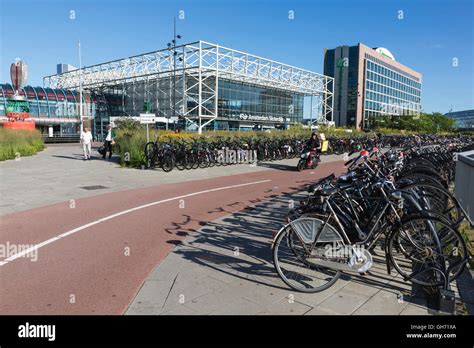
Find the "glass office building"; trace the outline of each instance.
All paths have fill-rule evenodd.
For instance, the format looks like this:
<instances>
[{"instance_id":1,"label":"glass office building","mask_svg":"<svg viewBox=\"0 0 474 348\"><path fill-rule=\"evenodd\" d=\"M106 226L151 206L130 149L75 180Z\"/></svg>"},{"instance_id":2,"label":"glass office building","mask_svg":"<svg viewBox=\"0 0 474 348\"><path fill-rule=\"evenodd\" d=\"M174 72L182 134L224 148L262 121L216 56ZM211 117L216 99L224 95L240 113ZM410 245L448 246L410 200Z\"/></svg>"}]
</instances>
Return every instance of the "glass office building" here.
<instances>
[{"instance_id":1,"label":"glass office building","mask_svg":"<svg viewBox=\"0 0 474 348\"><path fill-rule=\"evenodd\" d=\"M470 109L472 110L466 110L446 113L445 116L449 117L455 121L455 128L459 129L460 130L474 130L474 109Z\"/></svg>"},{"instance_id":2,"label":"glass office building","mask_svg":"<svg viewBox=\"0 0 474 348\"><path fill-rule=\"evenodd\" d=\"M391 53L385 48L372 49L362 44L355 46L342 46L325 51L324 74L335 77L333 118L337 126L348 126L367 129L383 125L387 117L393 118L404 115L418 116L421 110L421 96L422 78L421 74L397 62Z\"/></svg>"},{"instance_id":3,"label":"glass office building","mask_svg":"<svg viewBox=\"0 0 474 348\"><path fill-rule=\"evenodd\" d=\"M365 103L364 107L365 119L369 119L376 116L397 115L418 115L421 110L421 83L417 79L386 65L378 59L369 56L366 61L365 72L366 79L365 86Z\"/></svg>"}]
</instances>

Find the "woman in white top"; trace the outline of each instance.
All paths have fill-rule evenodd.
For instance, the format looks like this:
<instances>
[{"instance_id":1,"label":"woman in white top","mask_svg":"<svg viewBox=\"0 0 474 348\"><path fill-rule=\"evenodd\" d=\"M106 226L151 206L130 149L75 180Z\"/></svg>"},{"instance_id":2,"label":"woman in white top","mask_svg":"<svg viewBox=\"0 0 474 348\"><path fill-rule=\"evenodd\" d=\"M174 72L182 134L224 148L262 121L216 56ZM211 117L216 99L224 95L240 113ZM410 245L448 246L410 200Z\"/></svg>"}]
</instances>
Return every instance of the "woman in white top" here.
<instances>
[{"instance_id":1,"label":"woman in white top","mask_svg":"<svg viewBox=\"0 0 474 348\"><path fill-rule=\"evenodd\" d=\"M90 160L91 152L92 137L92 133L89 131L87 127L84 127L84 129L81 135L80 140L80 141L83 146L84 160Z\"/></svg>"}]
</instances>

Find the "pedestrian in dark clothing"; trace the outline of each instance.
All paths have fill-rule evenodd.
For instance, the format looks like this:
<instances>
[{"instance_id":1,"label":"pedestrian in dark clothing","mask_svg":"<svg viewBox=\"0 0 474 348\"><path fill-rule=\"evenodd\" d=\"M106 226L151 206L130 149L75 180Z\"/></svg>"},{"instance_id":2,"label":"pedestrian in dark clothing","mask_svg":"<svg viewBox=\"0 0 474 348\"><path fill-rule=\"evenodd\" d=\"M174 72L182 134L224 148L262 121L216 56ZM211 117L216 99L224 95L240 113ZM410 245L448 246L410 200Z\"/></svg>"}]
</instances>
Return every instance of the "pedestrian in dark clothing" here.
<instances>
[{"instance_id":1,"label":"pedestrian in dark clothing","mask_svg":"<svg viewBox=\"0 0 474 348\"><path fill-rule=\"evenodd\" d=\"M311 161L316 157L319 159L319 152L321 148L321 144L320 139L317 133L313 132L310 139L306 142L306 151L310 151Z\"/></svg>"},{"instance_id":2,"label":"pedestrian in dark clothing","mask_svg":"<svg viewBox=\"0 0 474 348\"><path fill-rule=\"evenodd\" d=\"M112 156L112 152L113 152L112 146L114 145L115 132L110 125L107 127L108 131L105 141L104 145L105 147L105 151L103 155L103 159L105 159L107 154L108 151L109 153L109 157L108 155L109 160Z\"/></svg>"},{"instance_id":3,"label":"pedestrian in dark clothing","mask_svg":"<svg viewBox=\"0 0 474 348\"><path fill-rule=\"evenodd\" d=\"M313 132L311 135L311 138L307 141L306 146L309 149L317 148L315 149L317 149L321 147L320 139L319 138L317 133Z\"/></svg>"}]
</instances>

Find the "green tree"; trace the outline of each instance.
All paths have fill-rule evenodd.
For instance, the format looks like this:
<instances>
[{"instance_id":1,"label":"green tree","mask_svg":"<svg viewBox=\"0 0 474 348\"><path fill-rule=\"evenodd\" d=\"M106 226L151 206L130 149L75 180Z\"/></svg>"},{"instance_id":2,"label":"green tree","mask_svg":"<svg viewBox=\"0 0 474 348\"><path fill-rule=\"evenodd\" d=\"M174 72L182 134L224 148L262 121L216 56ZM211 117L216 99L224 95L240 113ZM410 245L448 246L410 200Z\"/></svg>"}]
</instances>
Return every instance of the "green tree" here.
<instances>
[{"instance_id":1,"label":"green tree","mask_svg":"<svg viewBox=\"0 0 474 348\"><path fill-rule=\"evenodd\" d=\"M129 130L131 131L136 130L142 128L140 122L132 118L127 117L123 117L118 119L114 122L117 129L124 130Z\"/></svg>"},{"instance_id":2,"label":"green tree","mask_svg":"<svg viewBox=\"0 0 474 348\"><path fill-rule=\"evenodd\" d=\"M453 132L454 126L454 121L451 119L438 112L434 112L430 114L426 113L421 113L418 115L402 115L398 116L394 115L390 116L376 117L373 119L372 128L377 129L381 127L388 128L425 133Z\"/></svg>"}]
</instances>

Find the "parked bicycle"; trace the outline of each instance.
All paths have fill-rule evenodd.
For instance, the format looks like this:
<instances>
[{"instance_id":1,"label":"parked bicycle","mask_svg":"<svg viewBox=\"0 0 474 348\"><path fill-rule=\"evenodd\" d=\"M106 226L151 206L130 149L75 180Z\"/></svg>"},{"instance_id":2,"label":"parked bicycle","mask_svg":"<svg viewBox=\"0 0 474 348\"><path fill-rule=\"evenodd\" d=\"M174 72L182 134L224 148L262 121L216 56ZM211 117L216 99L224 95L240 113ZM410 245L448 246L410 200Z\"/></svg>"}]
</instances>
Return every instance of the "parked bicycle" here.
<instances>
[{"instance_id":1,"label":"parked bicycle","mask_svg":"<svg viewBox=\"0 0 474 348\"><path fill-rule=\"evenodd\" d=\"M173 152L173 147L169 144L156 141L154 142L148 142L145 147L145 156L146 166L149 170L158 167L162 167L163 171L167 172L171 171L174 167L176 162L175 156Z\"/></svg>"},{"instance_id":2,"label":"parked bicycle","mask_svg":"<svg viewBox=\"0 0 474 348\"><path fill-rule=\"evenodd\" d=\"M364 150L356 157L345 163L349 171L338 179L333 175L322 179L308 188L308 197L299 208L290 211L287 222L276 235L272 244L274 266L281 279L293 289L304 292L315 292L322 291L332 286L343 272L366 273L374 265L373 255L377 246L385 256L388 274L394 269L406 280L425 286L441 286L448 288L450 282L459 277L468 259L466 244L457 229L466 216L456 199L446 188L453 178L453 152L470 147L472 142L457 142L456 146L446 147L440 146L422 147L405 152L393 149L383 154L375 147L370 151Z\"/></svg>"}]
</instances>

